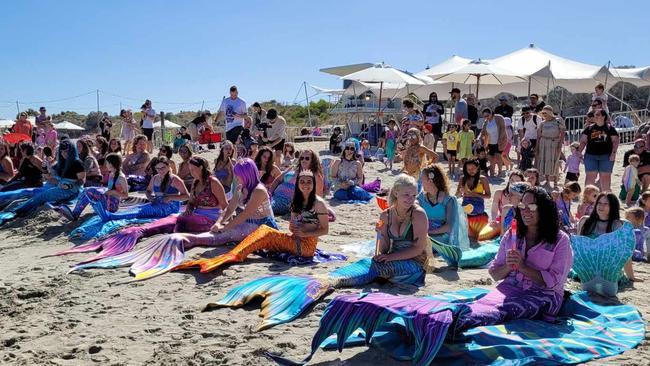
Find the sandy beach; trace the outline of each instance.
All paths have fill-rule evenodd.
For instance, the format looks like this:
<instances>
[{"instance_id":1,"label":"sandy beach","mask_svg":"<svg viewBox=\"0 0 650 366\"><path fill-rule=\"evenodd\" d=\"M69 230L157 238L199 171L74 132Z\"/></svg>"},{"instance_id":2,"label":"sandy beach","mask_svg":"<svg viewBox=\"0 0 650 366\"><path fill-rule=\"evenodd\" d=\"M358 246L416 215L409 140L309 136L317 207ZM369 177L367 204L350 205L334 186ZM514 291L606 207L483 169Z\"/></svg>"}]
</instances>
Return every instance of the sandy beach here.
<instances>
[{"instance_id":1,"label":"sandy beach","mask_svg":"<svg viewBox=\"0 0 650 366\"><path fill-rule=\"evenodd\" d=\"M271 363L262 353L270 351L298 360L307 355L323 309L336 294L361 291L357 288L340 290L330 295L297 320L262 332L253 331L259 321L257 306L234 310L226 309L202 312L204 306L219 299L233 286L268 274L322 274L341 266L343 262L297 267L253 256L244 263L227 266L208 275L199 275L198 270L169 273L147 281L125 285L110 285L115 282L128 279L127 269L97 270L66 274L69 266L90 256L86 254L41 258L72 246L66 234L79 224L62 225L53 211L40 213L8 223L1 229L0 254L0 364L15 365L266 365ZM329 235L321 238L319 247L329 252L341 252L340 246L375 238L374 224L380 212L376 203L365 204L332 204L338 220L331 224ZM366 290L405 294L423 295L474 287L491 288L494 284L484 269L459 270L443 269L427 276L426 286L419 289L372 284ZM403 365L409 363L394 361L376 349L357 347L343 351L318 351L311 365ZM646 320L650 317L650 264L635 262L634 269L643 282L621 289L618 298L620 302L635 305ZM637 348L615 357L593 361L590 365L650 365L649 332L644 342ZM382 163L366 163L366 180L381 177L383 187L389 188L396 174L387 171ZM622 154L632 146L624 145L620 150L612 181L617 194L622 172ZM212 256L225 252L226 248L212 249L198 248L190 251L187 257ZM326 156L327 142L297 144L297 149L310 147ZM504 179L490 180L493 191L505 185ZM201 154L212 162L216 156L216 150ZM569 290L579 290L579 284L568 280ZM283 229L289 227L286 218L278 218ZM445 267L443 260L438 260L438 267ZM90 217L91 211L87 210L84 217Z\"/></svg>"}]
</instances>

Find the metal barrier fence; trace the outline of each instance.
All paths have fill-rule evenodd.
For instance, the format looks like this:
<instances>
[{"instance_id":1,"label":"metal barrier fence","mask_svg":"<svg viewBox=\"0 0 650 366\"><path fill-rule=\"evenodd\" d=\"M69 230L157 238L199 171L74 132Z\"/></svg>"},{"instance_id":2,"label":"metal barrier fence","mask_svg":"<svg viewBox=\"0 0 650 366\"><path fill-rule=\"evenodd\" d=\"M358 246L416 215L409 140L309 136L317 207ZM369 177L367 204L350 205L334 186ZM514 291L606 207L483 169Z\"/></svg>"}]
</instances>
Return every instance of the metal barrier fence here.
<instances>
[{"instance_id":1,"label":"metal barrier fence","mask_svg":"<svg viewBox=\"0 0 650 366\"><path fill-rule=\"evenodd\" d=\"M616 128L620 136L620 143L632 143L634 140L634 135L638 125L649 120L650 114L648 110L646 109L643 110L639 110L616 112L611 113L611 118L614 122L620 117L625 117L632 121L634 126L630 127ZM568 138L569 142L579 141L584 126L585 116L571 116L563 118L567 129Z\"/></svg>"}]
</instances>

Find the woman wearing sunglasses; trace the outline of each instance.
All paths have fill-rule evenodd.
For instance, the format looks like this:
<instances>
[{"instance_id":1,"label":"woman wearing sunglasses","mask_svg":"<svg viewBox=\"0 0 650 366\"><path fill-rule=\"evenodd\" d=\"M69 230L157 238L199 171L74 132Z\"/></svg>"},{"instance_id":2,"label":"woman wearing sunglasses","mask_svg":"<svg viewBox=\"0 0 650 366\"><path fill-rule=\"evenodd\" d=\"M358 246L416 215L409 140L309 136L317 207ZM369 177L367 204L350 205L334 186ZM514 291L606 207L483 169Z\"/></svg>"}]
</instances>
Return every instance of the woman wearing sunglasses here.
<instances>
[{"instance_id":1,"label":"woman wearing sunglasses","mask_svg":"<svg viewBox=\"0 0 650 366\"><path fill-rule=\"evenodd\" d=\"M363 167L361 163L357 158L356 154L357 150L354 141L347 141L340 159L336 160L332 165L331 176L335 184L335 189L334 198L340 201L359 201L368 202L372 197L372 195L359 186L363 179Z\"/></svg>"},{"instance_id":2,"label":"woman wearing sunglasses","mask_svg":"<svg viewBox=\"0 0 650 366\"><path fill-rule=\"evenodd\" d=\"M323 169L318 155L312 149L304 149L300 154L297 167L293 169L290 168L284 171L281 175L277 177L271 185L270 190L272 197L272 207L275 215L284 215L290 212L292 199L296 186L296 177L303 171L310 171L314 177L316 186L316 195L323 198L324 184L324 180Z\"/></svg>"},{"instance_id":3,"label":"woman wearing sunglasses","mask_svg":"<svg viewBox=\"0 0 650 366\"><path fill-rule=\"evenodd\" d=\"M280 164L279 168L283 171L287 169L292 168L295 160L295 149L294 144L290 142L285 142L282 153L282 159L280 160Z\"/></svg>"}]
</instances>

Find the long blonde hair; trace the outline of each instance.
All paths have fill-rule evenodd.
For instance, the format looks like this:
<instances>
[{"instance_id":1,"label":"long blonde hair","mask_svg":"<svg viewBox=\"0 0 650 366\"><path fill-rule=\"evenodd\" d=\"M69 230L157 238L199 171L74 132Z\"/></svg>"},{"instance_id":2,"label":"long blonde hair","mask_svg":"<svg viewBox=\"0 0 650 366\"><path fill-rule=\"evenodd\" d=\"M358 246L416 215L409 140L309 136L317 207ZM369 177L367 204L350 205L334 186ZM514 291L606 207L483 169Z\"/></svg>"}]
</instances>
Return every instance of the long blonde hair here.
<instances>
[{"instance_id":1,"label":"long blonde hair","mask_svg":"<svg viewBox=\"0 0 650 366\"><path fill-rule=\"evenodd\" d=\"M397 193L401 188L408 187L415 187L417 191L417 181L411 176L404 174L399 174L396 179L390 191L388 199L389 203L389 206L394 206L397 201Z\"/></svg>"}]
</instances>

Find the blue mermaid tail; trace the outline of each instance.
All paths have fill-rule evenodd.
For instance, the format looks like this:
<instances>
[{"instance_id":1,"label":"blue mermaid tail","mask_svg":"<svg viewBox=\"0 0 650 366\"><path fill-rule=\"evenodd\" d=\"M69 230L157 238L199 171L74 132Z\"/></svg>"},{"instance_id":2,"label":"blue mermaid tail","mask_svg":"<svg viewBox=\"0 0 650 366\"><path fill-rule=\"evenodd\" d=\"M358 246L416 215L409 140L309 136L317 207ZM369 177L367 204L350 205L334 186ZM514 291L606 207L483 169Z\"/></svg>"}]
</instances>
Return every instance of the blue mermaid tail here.
<instances>
[{"instance_id":1,"label":"blue mermaid tail","mask_svg":"<svg viewBox=\"0 0 650 366\"><path fill-rule=\"evenodd\" d=\"M26 199L37 194L46 189L54 186L50 184L47 184L41 187L29 188L25 188L4 192L0 192L0 207L5 207L14 201L22 199Z\"/></svg>"},{"instance_id":2,"label":"blue mermaid tail","mask_svg":"<svg viewBox=\"0 0 650 366\"><path fill-rule=\"evenodd\" d=\"M257 328L258 331L291 321L301 315L304 310L333 289L324 281L309 277L281 276L270 276L256 279L230 290L223 299L215 303L209 303L203 311L225 307L240 307L258 297L265 298L261 305L260 315L263 319Z\"/></svg>"},{"instance_id":3,"label":"blue mermaid tail","mask_svg":"<svg viewBox=\"0 0 650 366\"><path fill-rule=\"evenodd\" d=\"M62 188L57 185L50 185L45 188L34 193L30 193L28 199L0 215L0 225L18 216L24 215L30 212L34 212L38 208L46 203L55 204L70 201L78 196L80 188L74 180L62 179L61 183L70 185L70 188L66 189Z\"/></svg>"},{"instance_id":4,"label":"blue mermaid tail","mask_svg":"<svg viewBox=\"0 0 650 366\"><path fill-rule=\"evenodd\" d=\"M132 209L127 211L114 213L109 211L102 205L95 207L96 211L103 221L143 218L152 218L152 219L165 217L174 214L179 213L181 207L180 202L174 201L175 202L164 203L160 202L148 203L135 207Z\"/></svg>"},{"instance_id":5,"label":"blue mermaid tail","mask_svg":"<svg viewBox=\"0 0 650 366\"><path fill-rule=\"evenodd\" d=\"M83 241L102 238L107 236L114 232L129 226L134 225L146 224L155 220L151 218L143 218L119 220L104 221L98 216L93 216L74 229L72 231L69 236L72 240Z\"/></svg>"},{"instance_id":6,"label":"blue mermaid tail","mask_svg":"<svg viewBox=\"0 0 650 366\"><path fill-rule=\"evenodd\" d=\"M257 279L232 289L222 299L211 307L240 307L258 297L264 298L260 315L263 319L260 325L259 330L291 321L304 312L310 305L335 288L351 286L359 286L367 284L379 278L387 279L392 282L415 285L423 285L425 273L420 264L412 260L395 261L383 263L376 262L369 257L347 265L329 273L327 277L322 279L306 276L274 276Z\"/></svg>"},{"instance_id":7,"label":"blue mermaid tail","mask_svg":"<svg viewBox=\"0 0 650 366\"><path fill-rule=\"evenodd\" d=\"M622 270L624 265L632 256L636 242L634 230L630 222L625 222L622 227L610 233L601 235L594 239L585 236L571 235L571 244L573 251L573 270L581 282L584 290L591 291L607 296L615 296L618 291L618 282L623 276Z\"/></svg>"}]
</instances>

